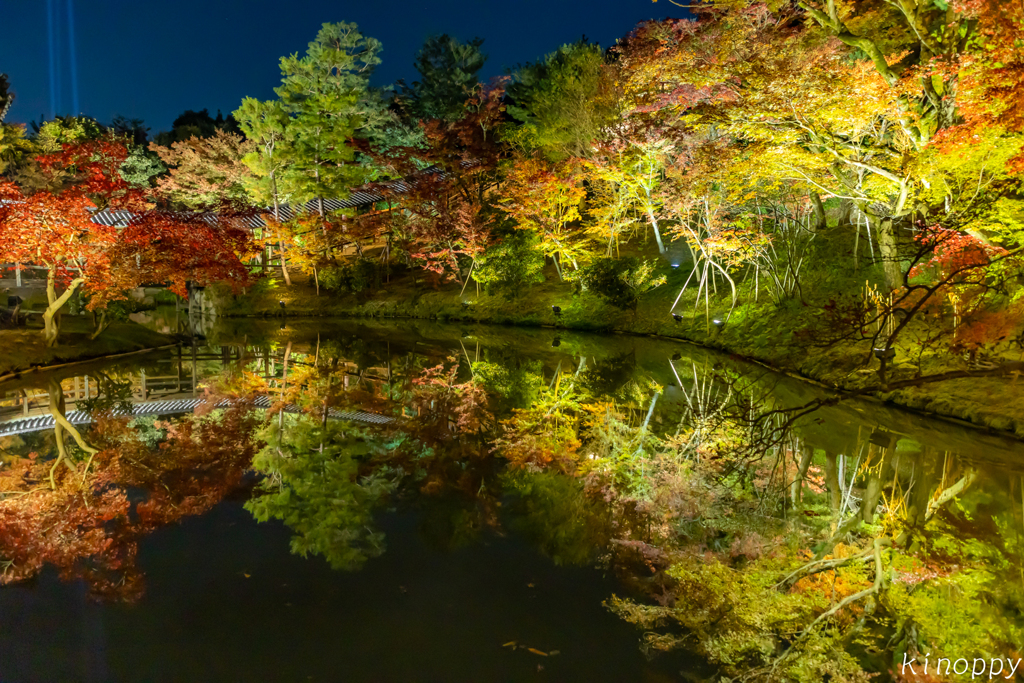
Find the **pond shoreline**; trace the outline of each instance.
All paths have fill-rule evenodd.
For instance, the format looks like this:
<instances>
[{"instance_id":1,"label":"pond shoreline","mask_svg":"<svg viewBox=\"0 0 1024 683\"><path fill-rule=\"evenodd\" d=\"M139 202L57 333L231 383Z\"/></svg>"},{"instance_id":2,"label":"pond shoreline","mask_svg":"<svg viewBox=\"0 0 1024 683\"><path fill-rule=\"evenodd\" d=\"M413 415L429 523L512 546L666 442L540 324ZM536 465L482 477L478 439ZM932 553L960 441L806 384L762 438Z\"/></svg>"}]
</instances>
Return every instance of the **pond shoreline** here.
<instances>
[{"instance_id":1,"label":"pond shoreline","mask_svg":"<svg viewBox=\"0 0 1024 683\"><path fill-rule=\"evenodd\" d=\"M0 383L11 380L23 378L25 375L42 372L47 372L101 360L109 360L133 356L178 347L177 343L119 353L99 355L85 355L73 361L50 365L33 365L23 369L18 369L0 376Z\"/></svg>"},{"instance_id":2,"label":"pond shoreline","mask_svg":"<svg viewBox=\"0 0 1024 683\"><path fill-rule=\"evenodd\" d=\"M996 409L976 410L965 416L934 408L940 383L893 391L868 391L839 372L821 372L823 368L835 370L828 354L823 353L816 357L805 353L803 365L795 365L786 358L787 347L780 345L781 352L774 357L762 347L754 349L737 342L744 337L744 328L734 327L731 334L687 334L688 328L679 326L674 329L642 314L631 316L635 321L632 325L621 314L601 328L597 319L566 323L548 314L553 320L545 320L538 309L515 316L516 320L506 313L497 316L485 313L472 305L469 314L450 306L416 315L416 305L399 314L375 300L353 306L344 300L335 300L334 305L323 306L319 311L291 307L284 316L278 311L266 310L242 313L228 307L219 314L227 318L314 320L318 319L371 320L427 320L450 324L481 324L649 337L681 342L726 354L782 375L831 391L901 408L917 414L1024 441L1024 414L1013 413L1014 400L1003 401ZM984 379L993 384L1014 385L1010 379L980 375L950 382L978 382ZM952 395L952 405L961 405L955 391ZM852 353L846 349L847 360Z\"/></svg>"},{"instance_id":3,"label":"pond shoreline","mask_svg":"<svg viewBox=\"0 0 1024 683\"><path fill-rule=\"evenodd\" d=\"M129 356L174 347L178 342L175 337L163 334L134 323L126 322L115 322L96 339L91 340L84 321L66 317L65 328L56 347L45 347L40 329L20 328L9 330L0 330L0 348L5 349L0 361L0 382L16 379L28 374L62 368L71 365L99 360Z\"/></svg>"},{"instance_id":4,"label":"pond shoreline","mask_svg":"<svg viewBox=\"0 0 1024 683\"><path fill-rule=\"evenodd\" d=\"M427 320L445 324L476 324L637 336L677 341L726 354L820 388L899 407L910 412L1024 441L1024 406L1015 383L1009 378L978 376L892 391L868 390L874 369L850 370L862 352L855 348L833 349L813 353L798 349L781 338L778 344L751 343L751 324L732 324L722 332L714 329L708 334L701 325L665 321L662 296L643 300L635 313L609 307L595 297L580 296L566 307L564 293L550 292L526 306L483 296L467 306L450 292L427 292L411 300L375 298L359 302L349 297L303 297L300 289L297 297L291 290L285 314L281 312L278 297L244 297L234 300L221 299L212 311L216 317L243 319L346 320ZM117 323L97 340L71 333L63 336L59 348L29 348L29 341L42 336L35 330L0 331L0 343L9 348L20 347L19 359L12 356L0 369L0 382L72 364L168 348L177 340L134 323ZM781 329L792 322L779 317L774 320L758 320L762 327ZM552 306L562 304L562 315L553 313Z\"/></svg>"}]
</instances>

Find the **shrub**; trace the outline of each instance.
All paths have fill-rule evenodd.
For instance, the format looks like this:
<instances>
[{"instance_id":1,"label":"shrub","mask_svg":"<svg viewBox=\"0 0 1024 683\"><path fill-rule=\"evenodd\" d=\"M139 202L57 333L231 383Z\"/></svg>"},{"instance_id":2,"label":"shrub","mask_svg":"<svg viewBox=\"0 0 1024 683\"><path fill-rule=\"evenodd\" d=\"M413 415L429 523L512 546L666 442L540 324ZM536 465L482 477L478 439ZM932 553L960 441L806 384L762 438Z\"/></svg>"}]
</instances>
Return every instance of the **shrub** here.
<instances>
[{"instance_id":1,"label":"shrub","mask_svg":"<svg viewBox=\"0 0 1024 683\"><path fill-rule=\"evenodd\" d=\"M319 273L321 285L327 290L334 291L360 292L366 290L379 288L381 283L381 270L380 265L376 260L367 258L359 258L352 262L344 265L324 268Z\"/></svg>"},{"instance_id":2,"label":"shrub","mask_svg":"<svg viewBox=\"0 0 1024 683\"><path fill-rule=\"evenodd\" d=\"M617 307L635 310L639 296L663 284L666 280L665 275L656 275L657 262L636 257L614 258L601 259L578 271L569 274L568 278L579 282L586 289L598 294Z\"/></svg>"},{"instance_id":3,"label":"shrub","mask_svg":"<svg viewBox=\"0 0 1024 683\"><path fill-rule=\"evenodd\" d=\"M537 247L538 239L532 232L517 230L489 249L478 260L474 272L474 278L485 286L486 291L491 294L501 294L507 299L516 299L528 285L543 282L542 270L544 265L544 256Z\"/></svg>"}]
</instances>

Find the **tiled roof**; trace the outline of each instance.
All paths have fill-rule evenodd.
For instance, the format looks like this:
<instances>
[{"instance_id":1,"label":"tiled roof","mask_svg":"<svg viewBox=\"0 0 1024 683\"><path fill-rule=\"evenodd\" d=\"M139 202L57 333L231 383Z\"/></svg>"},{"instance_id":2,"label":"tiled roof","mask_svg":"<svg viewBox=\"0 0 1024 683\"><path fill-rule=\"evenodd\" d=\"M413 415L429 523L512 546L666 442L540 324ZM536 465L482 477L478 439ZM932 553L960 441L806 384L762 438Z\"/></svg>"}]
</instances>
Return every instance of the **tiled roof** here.
<instances>
[{"instance_id":1,"label":"tiled roof","mask_svg":"<svg viewBox=\"0 0 1024 683\"><path fill-rule=\"evenodd\" d=\"M371 189L354 190L346 199L323 199L325 211L332 212L344 209L361 208L369 206L387 199L387 194L406 194L415 182L413 178L375 183ZM112 227L127 227L134 215L129 211L104 209L94 212L92 219L96 223ZM288 204L280 205L278 209L282 220L290 220L299 214L319 212L319 200L312 200L296 207ZM241 218L243 224L250 228L259 228L265 225L262 214L273 214L273 207L264 207L261 212ZM442 179L448 177L448 173L441 171L436 165L419 172L416 176L437 175ZM216 215L211 213L203 216L203 220L213 222L217 220ZM465 166L473 165L463 162Z\"/></svg>"},{"instance_id":2,"label":"tiled roof","mask_svg":"<svg viewBox=\"0 0 1024 683\"><path fill-rule=\"evenodd\" d=\"M434 165L406 178L372 184L365 189L355 190L345 199L323 199L324 208L328 213L344 209L367 207L387 199L387 195L408 193L416 182L416 178L434 174L442 180L448 177L448 173ZM109 208L95 211L92 215L92 222L109 227L127 227L133 218L132 212ZM298 214L319 212L319 200L312 200L296 207L286 204L279 206L279 212L282 220L289 220ZM263 227L265 223L261 214L273 214L273 207L265 207L262 211L241 218L242 223L250 229ZM213 213L202 214L202 219L212 224L218 221L217 215ZM476 164L471 161L461 161L461 167L468 168ZM3 199L0 203L7 203Z\"/></svg>"}]
</instances>

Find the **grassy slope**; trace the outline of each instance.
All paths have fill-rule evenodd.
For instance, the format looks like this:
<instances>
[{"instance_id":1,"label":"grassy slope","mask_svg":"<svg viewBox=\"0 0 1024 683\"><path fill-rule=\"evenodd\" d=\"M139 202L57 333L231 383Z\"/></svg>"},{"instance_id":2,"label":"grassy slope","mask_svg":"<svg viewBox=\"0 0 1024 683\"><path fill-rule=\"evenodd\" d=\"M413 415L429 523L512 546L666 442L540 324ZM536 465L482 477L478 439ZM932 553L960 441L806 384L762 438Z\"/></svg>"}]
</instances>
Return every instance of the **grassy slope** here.
<instances>
[{"instance_id":1,"label":"grassy slope","mask_svg":"<svg viewBox=\"0 0 1024 683\"><path fill-rule=\"evenodd\" d=\"M797 338L798 331L812 323L816 308L793 301L775 307L762 292L756 303L750 282L741 286L739 305L722 333L707 324L707 318L724 318L728 310L728 288L711 296L706 316L704 300L697 307L693 290L686 292L675 310L685 318L677 323L668 312L689 271L685 266L676 270L666 268L668 284L642 297L636 312L619 310L590 293L574 295L570 286L559 283L552 269L545 283L531 288L515 301L476 292L472 284L463 297L454 283L428 285L406 273L371 294L336 294L322 291L320 296L298 276L290 288L278 283L238 297L217 295L219 313L230 316L281 316L281 300L289 316L388 318L415 318L618 332L678 338L755 359L787 373L848 390L875 385L877 361L870 360L870 349L865 343L829 348L810 348ZM878 398L910 408L1024 436L1024 401L1019 401L1024 385L1007 378L975 378L949 381L892 392L875 392ZM910 358L918 354L911 344L900 348L893 379L913 378L917 368ZM822 291L849 291L855 284L827 274L806 283ZM957 368L948 359L925 355L921 369L926 374ZM556 316L551 306L560 306L561 314Z\"/></svg>"},{"instance_id":2,"label":"grassy slope","mask_svg":"<svg viewBox=\"0 0 1024 683\"><path fill-rule=\"evenodd\" d=\"M37 366L45 366L84 360L154 348L174 343L174 339L134 323L126 322L115 322L95 340L89 340L90 329L88 320L83 317L64 316L57 347L49 348L45 346L41 329L35 328L26 328L11 330L0 330L0 377L10 373L24 371Z\"/></svg>"}]
</instances>

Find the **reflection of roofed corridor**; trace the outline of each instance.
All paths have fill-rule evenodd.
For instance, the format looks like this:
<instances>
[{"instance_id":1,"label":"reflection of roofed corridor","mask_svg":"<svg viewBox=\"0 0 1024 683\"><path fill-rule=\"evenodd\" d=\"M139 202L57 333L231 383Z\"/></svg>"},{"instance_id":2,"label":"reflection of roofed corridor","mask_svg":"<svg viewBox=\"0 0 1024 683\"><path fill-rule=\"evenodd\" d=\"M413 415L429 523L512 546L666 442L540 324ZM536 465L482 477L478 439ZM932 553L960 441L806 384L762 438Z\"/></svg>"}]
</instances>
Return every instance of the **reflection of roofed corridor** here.
<instances>
[{"instance_id":1,"label":"reflection of roofed corridor","mask_svg":"<svg viewBox=\"0 0 1024 683\"><path fill-rule=\"evenodd\" d=\"M203 377L213 375L230 364L244 360L245 355L240 349L224 346L217 352L192 350L179 348L174 356L154 359L149 367L170 365L169 372L154 374L143 369L118 375L117 382L128 390L119 397L132 407L130 413L135 416L163 416L187 413L207 402L198 387ZM49 404L49 392L44 389L21 389L0 396L0 437L52 429L55 423ZM91 413L77 408L78 404L89 402L100 395L101 390L96 376L83 375L65 379L61 383L65 397L66 417L72 425L86 425L94 422ZM279 389L283 375L283 356L263 351L247 358L270 384L272 390ZM341 363L338 368L343 371L343 386L348 389L351 383L367 382L374 384L389 382L388 368L371 368L360 371L354 363ZM343 411L331 408L327 413L330 419L352 420L373 424L385 424L393 421L392 417L356 410ZM268 396L260 396L255 401L255 408L268 409L274 401ZM129 414L123 407L112 411L116 416ZM286 412L301 412L294 406L286 406ZM292 366L305 364L293 358L289 362ZM225 407L229 401L222 400L216 405ZM216 362L211 369L210 361Z\"/></svg>"},{"instance_id":2,"label":"reflection of roofed corridor","mask_svg":"<svg viewBox=\"0 0 1024 683\"><path fill-rule=\"evenodd\" d=\"M131 416L158 416L180 414L191 412L197 407L206 403L206 399L198 398L133 403ZM18 419L0 424L0 437L39 431L54 428L55 420L51 414L41 416ZM330 419L352 420L374 424L386 424L392 422L393 418L363 411L341 411L331 408L327 411ZM66 418L72 424L77 426L91 424L93 419L88 413L76 410L67 413ZM271 406L272 400L266 396L260 396L254 403L255 408L266 409ZM301 412L299 408L290 405L285 408L286 412L296 413ZM227 407L231 402L225 399L217 403L217 407ZM114 415L123 415L128 414L115 409Z\"/></svg>"}]
</instances>

